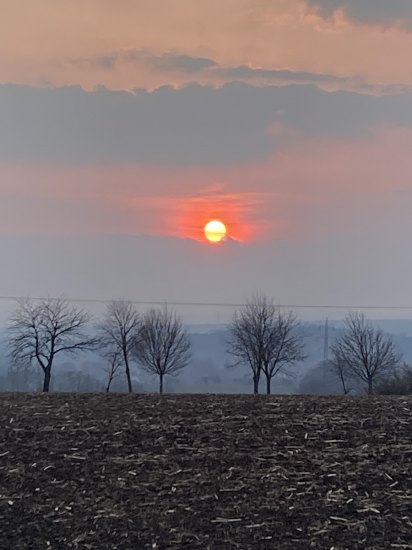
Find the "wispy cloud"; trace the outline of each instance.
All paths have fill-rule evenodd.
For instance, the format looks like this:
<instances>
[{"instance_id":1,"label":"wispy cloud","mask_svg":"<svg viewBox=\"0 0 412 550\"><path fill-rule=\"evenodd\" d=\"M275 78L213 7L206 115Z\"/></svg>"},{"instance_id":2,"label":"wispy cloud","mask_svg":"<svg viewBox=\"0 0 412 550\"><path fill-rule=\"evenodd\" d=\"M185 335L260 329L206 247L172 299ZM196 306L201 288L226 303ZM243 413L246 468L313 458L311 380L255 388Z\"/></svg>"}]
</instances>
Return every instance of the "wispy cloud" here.
<instances>
[{"instance_id":1,"label":"wispy cloud","mask_svg":"<svg viewBox=\"0 0 412 550\"><path fill-rule=\"evenodd\" d=\"M204 57L198 57L171 51L158 54L145 50L127 49L115 53L87 58L73 59L72 63L77 67L87 69L91 67L104 70L112 70L119 66L127 64L139 67L143 66L150 71L161 74L170 73L199 78L208 83L215 83L220 85L236 80L246 82L253 82L285 84L313 84L321 87L369 89L376 91L378 87L374 87L359 78L337 76L332 74L277 68L256 67L249 65L228 66L220 64L215 59Z\"/></svg>"},{"instance_id":2,"label":"wispy cloud","mask_svg":"<svg viewBox=\"0 0 412 550\"><path fill-rule=\"evenodd\" d=\"M79 68L84 69L96 68L101 69L106 69L110 70L114 68L116 64L117 60L117 55L101 55L88 58L75 58L70 60L70 63Z\"/></svg>"},{"instance_id":3,"label":"wispy cloud","mask_svg":"<svg viewBox=\"0 0 412 550\"><path fill-rule=\"evenodd\" d=\"M167 52L157 55L144 50L127 50L119 54L119 57L128 61L142 61L154 69L160 71L180 71L186 73L195 73L216 66L216 62L213 60L208 58L191 56L175 52Z\"/></svg>"},{"instance_id":4,"label":"wispy cloud","mask_svg":"<svg viewBox=\"0 0 412 550\"><path fill-rule=\"evenodd\" d=\"M112 54L96 56L87 58L75 58L70 61L75 65L81 67L94 67L104 69L112 69L117 65L122 63L139 64L143 64L155 71L166 72L180 72L188 74L197 73L216 66L216 62L212 59L201 57L192 56L172 51L168 51L158 54L142 49L125 49Z\"/></svg>"},{"instance_id":5,"label":"wispy cloud","mask_svg":"<svg viewBox=\"0 0 412 550\"><path fill-rule=\"evenodd\" d=\"M296 71L284 69L274 69L256 68L245 65L234 67L220 67L216 69L216 73L228 79L236 79L245 81L258 79L273 82L315 84L339 84L348 83L349 79L339 77L329 74L316 73L301 71Z\"/></svg>"}]
</instances>

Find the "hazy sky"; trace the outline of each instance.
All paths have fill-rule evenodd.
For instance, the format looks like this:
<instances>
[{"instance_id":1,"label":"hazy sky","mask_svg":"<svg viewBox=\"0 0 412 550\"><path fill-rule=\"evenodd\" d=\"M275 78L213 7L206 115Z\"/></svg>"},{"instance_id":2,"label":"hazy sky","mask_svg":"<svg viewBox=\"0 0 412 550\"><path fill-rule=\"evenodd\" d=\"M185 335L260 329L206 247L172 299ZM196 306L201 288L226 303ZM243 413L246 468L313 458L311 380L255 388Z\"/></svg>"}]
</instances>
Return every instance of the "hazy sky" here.
<instances>
[{"instance_id":1,"label":"hazy sky","mask_svg":"<svg viewBox=\"0 0 412 550\"><path fill-rule=\"evenodd\" d=\"M269 294L279 303L322 304L411 305L412 255L410 248L412 229L412 2L408 0L105 0L0 0L0 295L59 294L88 298L133 298L145 300L240 302L258 289ZM202 227L215 216L227 224L232 240L214 247L203 240Z\"/></svg>"}]
</instances>

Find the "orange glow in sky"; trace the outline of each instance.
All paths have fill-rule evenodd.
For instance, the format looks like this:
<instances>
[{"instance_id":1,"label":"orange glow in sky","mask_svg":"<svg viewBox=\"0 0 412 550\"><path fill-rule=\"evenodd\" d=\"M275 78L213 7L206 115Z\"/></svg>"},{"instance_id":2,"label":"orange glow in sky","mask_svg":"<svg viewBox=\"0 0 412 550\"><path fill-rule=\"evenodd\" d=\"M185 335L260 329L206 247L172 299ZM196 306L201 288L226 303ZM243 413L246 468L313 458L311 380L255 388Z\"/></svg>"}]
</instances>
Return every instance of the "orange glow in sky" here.
<instances>
[{"instance_id":1,"label":"orange glow in sky","mask_svg":"<svg viewBox=\"0 0 412 550\"><path fill-rule=\"evenodd\" d=\"M205 230L207 225L212 221L218 221L223 224L227 229L225 236L231 239L244 242L250 241L254 234L254 226L250 218L253 214L250 210L249 205L244 203L243 199L237 196L227 195L214 198L208 196L204 197L195 197L186 199L186 203L183 207L177 224L179 228L179 234L184 237L193 239L204 242L206 237L211 242L210 238L206 236Z\"/></svg>"}]
</instances>

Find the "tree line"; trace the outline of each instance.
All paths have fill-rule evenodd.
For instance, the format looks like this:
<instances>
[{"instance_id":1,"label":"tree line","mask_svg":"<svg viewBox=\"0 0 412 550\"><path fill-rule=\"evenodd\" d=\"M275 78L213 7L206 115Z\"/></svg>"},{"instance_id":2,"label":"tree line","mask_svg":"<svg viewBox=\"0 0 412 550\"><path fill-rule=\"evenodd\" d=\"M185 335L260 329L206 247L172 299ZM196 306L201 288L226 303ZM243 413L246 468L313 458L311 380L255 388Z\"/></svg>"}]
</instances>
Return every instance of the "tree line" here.
<instances>
[{"instance_id":1,"label":"tree line","mask_svg":"<svg viewBox=\"0 0 412 550\"><path fill-rule=\"evenodd\" d=\"M41 370L43 380L42 389L48 393L55 360L63 354L92 351L100 353L107 375L106 393L110 391L113 380L123 373L126 379L128 391L133 392L132 365L137 364L143 371L158 378L159 392L163 393L165 377L177 375L189 365L191 356L190 338L182 321L174 311L164 307L140 313L131 302L119 300L109 303L102 319L94 326L90 315L64 298L33 301L29 299L19 302L8 323L8 342L12 364L18 367L36 367ZM265 296L257 295L235 312L229 327L227 349L233 360L233 367L241 365L249 368L253 384L253 392L258 395L261 379L265 380L267 394L271 393L273 379L280 374L293 374L292 366L305 359L304 341L298 330L300 322L292 311L284 311ZM396 350L391 338L370 322L361 313L353 312L345 319L345 330L332 346L329 367L341 382L343 393L347 394L356 386L363 385L369 395L374 392L385 376L399 377L401 356Z\"/></svg>"},{"instance_id":2,"label":"tree line","mask_svg":"<svg viewBox=\"0 0 412 550\"><path fill-rule=\"evenodd\" d=\"M163 393L163 381L165 376L176 374L188 365L190 357L190 340L182 323L175 313L166 308L149 311L141 316L129 301L115 301L108 304L104 318L96 326L93 335L90 330L91 318L88 313L72 305L64 298L35 301L29 300L20 301L15 312L11 317L8 325L10 356L13 364L18 367L34 365L41 369L43 376L43 392L49 392L53 367L57 358L63 354L74 354L81 351L98 351L107 365L108 380L106 389L108 393L112 382L123 367L126 378L129 392L133 392L131 370L131 363L136 361L142 369L159 378L159 391Z\"/></svg>"}]
</instances>

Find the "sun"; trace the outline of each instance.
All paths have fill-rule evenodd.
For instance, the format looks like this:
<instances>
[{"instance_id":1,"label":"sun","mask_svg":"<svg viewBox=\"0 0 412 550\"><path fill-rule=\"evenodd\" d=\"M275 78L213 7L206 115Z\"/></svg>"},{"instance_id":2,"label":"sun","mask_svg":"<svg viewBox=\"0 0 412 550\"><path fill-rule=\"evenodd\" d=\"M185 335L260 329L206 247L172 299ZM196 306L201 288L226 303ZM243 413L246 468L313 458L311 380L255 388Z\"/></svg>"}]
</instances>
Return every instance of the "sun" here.
<instances>
[{"instance_id":1,"label":"sun","mask_svg":"<svg viewBox=\"0 0 412 550\"><path fill-rule=\"evenodd\" d=\"M204 230L205 236L209 242L214 243L219 243L225 238L227 234L227 230L225 224L218 220L212 220L205 225Z\"/></svg>"}]
</instances>

